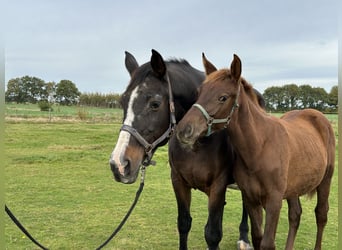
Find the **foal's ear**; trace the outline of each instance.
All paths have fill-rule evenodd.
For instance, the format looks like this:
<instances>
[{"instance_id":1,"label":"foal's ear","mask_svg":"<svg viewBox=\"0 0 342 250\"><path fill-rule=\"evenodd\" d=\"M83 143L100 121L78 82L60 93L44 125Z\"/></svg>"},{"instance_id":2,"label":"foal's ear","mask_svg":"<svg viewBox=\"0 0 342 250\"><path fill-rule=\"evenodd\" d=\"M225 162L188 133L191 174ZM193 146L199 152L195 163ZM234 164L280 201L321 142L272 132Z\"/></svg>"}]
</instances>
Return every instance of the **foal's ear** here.
<instances>
[{"instance_id":1,"label":"foal's ear","mask_svg":"<svg viewBox=\"0 0 342 250\"><path fill-rule=\"evenodd\" d=\"M128 71L130 75L131 77L133 73L139 66L134 56L128 52L126 50L125 52L125 64L126 68Z\"/></svg>"},{"instance_id":2,"label":"foal's ear","mask_svg":"<svg viewBox=\"0 0 342 250\"><path fill-rule=\"evenodd\" d=\"M156 50L152 49L152 54L150 62L152 68L155 74L156 74L158 78L163 78L166 72L166 66L164 61L162 57Z\"/></svg>"},{"instance_id":3,"label":"foal's ear","mask_svg":"<svg viewBox=\"0 0 342 250\"><path fill-rule=\"evenodd\" d=\"M241 70L242 66L241 65L241 61L239 57L235 54L234 53L234 57L230 67L231 74L234 78L235 80L239 80L239 79L241 75Z\"/></svg>"},{"instance_id":4,"label":"foal's ear","mask_svg":"<svg viewBox=\"0 0 342 250\"><path fill-rule=\"evenodd\" d=\"M202 61L205 69L206 75L208 75L213 72L216 71L217 71L217 69L212 63L208 61L203 52L202 55Z\"/></svg>"}]
</instances>

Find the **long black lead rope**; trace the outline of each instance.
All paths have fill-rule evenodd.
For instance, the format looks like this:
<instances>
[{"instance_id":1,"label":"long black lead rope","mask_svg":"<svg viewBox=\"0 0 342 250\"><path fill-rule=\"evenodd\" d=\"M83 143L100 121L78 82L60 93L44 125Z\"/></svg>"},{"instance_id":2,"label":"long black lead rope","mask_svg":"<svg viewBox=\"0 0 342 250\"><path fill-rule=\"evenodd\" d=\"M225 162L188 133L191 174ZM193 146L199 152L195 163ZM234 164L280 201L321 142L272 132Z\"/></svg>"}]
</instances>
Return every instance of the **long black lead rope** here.
<instances>
[{"instance_id":1,"label":"long black lead rope","mask_svg":"<svg viewBox=\"0 0 342 250\"><path fill-rule=\"evenodd\" d=\"M118 226L108 238L105 242L100 245L96 250L100 250L101 249L110 242L113 238L121 229L129 217L137 203L142 191L143 191L145 174L145 166L141 166L141 180L140 185L136 193L135 199L134 200L130 208L125 216L121 222ZM19 221L14 215L9 208L5 204L5 210L8 215L17 226L31 241L42 249L44 250L48 250L48 248L39 243L35 238L31 236L31 235L26 229Z\"/></svg>"},{"instance_id":2,"label":"long black lead rope","mask_svg":"<svg viewBox=\"0 0 342 250\"><path fill-rule=\"evenodd\" d=\"M141 168L141 180L139 188L136 193L136 196L130 208L125 216L121 222L118 226L104 243L103 243L95 250L99 250L101 249L111 241L114 236L118 233L129 217L134 208L137 203L144 186L145 167L143 165Z\"/></svg>"},{"instance_id":3,"label":"long black lead rope","mask_svg":"<svg viewBox=\"0 0 342 250\"><path fill-rule=\"evenodd\" d=\"M26 229L19 221L14 215L11 211L7 206L5 203L5 210L8 215L17 226L31 241L42 249L44 250L48 250L48 248L47 248L41 244L31 236L31 235Z\"/></svg>"}]
</instances>

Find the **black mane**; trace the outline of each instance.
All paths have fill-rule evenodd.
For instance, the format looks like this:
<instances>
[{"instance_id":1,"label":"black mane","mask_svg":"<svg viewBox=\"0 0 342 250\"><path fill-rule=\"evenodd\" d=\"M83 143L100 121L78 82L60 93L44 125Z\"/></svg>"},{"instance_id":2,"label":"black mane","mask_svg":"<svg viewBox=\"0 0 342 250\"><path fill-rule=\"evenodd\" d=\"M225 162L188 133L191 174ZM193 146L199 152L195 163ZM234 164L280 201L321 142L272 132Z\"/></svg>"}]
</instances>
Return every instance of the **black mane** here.
<instances>
[{"instance_id":1,"label":"black mane","mask_svg":"<svg viewBox=\"0 0 342 250\"><path fill-rule=\"evenodd\" d=\"M188 61L184 59L171 58L165 62L168 63L183 64L184 66L188 66L192 67Z\"/></svg>"}]
</instances>

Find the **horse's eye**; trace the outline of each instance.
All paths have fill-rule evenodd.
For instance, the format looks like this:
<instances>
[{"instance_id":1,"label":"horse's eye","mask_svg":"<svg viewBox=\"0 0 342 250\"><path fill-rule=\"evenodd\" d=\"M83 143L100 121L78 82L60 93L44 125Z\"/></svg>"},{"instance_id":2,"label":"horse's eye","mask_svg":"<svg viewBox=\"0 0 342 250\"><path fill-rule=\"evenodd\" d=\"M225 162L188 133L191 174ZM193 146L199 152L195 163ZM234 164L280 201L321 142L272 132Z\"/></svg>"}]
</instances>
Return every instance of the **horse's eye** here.
<instances>
[{"instance_id":1,"label":"horse's eye","mask_svg":"<svg viewBox=\"0 0 342 250\"><path fill-rule=\"evenodd\" d=\"M150 108L154 111L155 111L159 109L161 103L158 101L152 101L150 104Z\"/></svg>"},{"instance_id":2,"label":"horse's eye","mask_svg":"<svg viewBox=\"0 0 342 250\"><path fill-rule=\"evenodd\" d=\"M228 99L228 96L226 95L222 95L224 96L221 96L218 98L219 102L223 103L224 102Z\"/></svg>"}]
</instances>

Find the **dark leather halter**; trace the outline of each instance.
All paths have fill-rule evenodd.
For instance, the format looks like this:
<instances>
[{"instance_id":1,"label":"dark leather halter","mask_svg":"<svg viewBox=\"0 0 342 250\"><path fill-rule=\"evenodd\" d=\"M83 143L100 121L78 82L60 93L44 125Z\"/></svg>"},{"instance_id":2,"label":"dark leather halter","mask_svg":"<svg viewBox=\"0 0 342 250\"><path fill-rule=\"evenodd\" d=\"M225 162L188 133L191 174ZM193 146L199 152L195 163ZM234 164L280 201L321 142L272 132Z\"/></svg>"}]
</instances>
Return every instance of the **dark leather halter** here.
<instances>
[{"instance_id":1,"label":"dark leather halter","mask_svg":"<svg viewBox=\"0 0 342 250\"><path fill-rule=\"evenodd\" d=\"M163 141L171 136L174 130L175 124L176 126L175 109L174 102L171 84L168 73L166 73L166 80L168 85L169 99L169 100L170 122L169 127L162 135L153 142L151 143L147 142L140 134L136 129L131 126L123 124L121 128L121 131L125 131L129 133L144 147L145 151L145 157L143 161L143 166L154 165L155 163L151 160L153 156L153 150Z\"/></svg>"}]
</instances>

